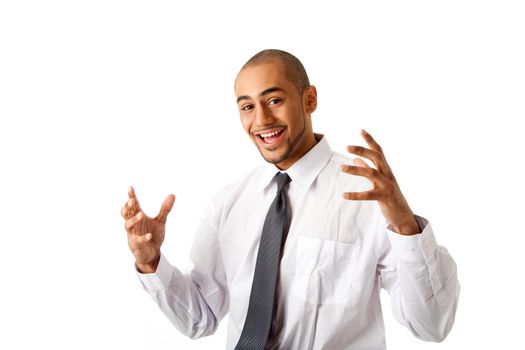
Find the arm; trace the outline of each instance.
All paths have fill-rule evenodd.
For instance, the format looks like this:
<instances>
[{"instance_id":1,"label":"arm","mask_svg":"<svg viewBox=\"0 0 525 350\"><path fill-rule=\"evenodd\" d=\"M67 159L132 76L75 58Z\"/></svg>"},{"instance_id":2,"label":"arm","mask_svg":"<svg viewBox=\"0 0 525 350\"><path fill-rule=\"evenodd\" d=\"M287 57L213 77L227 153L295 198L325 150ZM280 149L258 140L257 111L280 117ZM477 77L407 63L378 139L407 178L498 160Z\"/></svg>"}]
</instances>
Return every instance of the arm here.
<instances>
[{"instance_id":1,"label":"arm","mask_svg":"<svg viewBox=\"0 0 525 350\"><path fill-rule=\"evenodd\" d=\"M164 236L166 218L173 205L174 197L168 196L164 203L158 216L154 218L146 216L140 208L133 189L130 187L130 198L122 210L122 214L126 221L126 228L128 232L128 241L130 248L136 259L136 264L139 278L144 288L167 317L180 332L189 337L196 338L211 334L216 330L219 322L228 310L228 299L225 276L222 266L222 261L218 247L217 232L213 214L210 209L201 222L198 229L192 252L194 267L191 274L184 274L169 263L160 251Z\"/></svg>"},{"instance_id":2,"label":"arm","mask_svg":"<svg viewBox=\"0 0 525 350\"><path fill-rule=\"evenodd\" d=\"M427 221L414 215L402 193L379 144L363 129L361 133L370 148L355 146L347 147L350 153L367 158L374 163L375 168L369 167L361 158L355 158L353 166L347 165L342 166L342 171L354 175L366 177L373 185L372 191L343 193L343 197L348 200L376 200L382 213L388 224L388 232L379 234L378 251L380 257L378 267L383 285L391 294L395 317L419 338L431 341L440 341L444 339L452 327L459 295L459 284L457 280L456 265L446 249L438 246L431 228Z\"/></svg>"},{"instance_id":3,"label":"arm","mask_svg":"<svg viewBox=\"0 0 525 350\"><path fill-rule=\"evenodd\" d=\"M445 248L437 245L431 226L425 219L417 217L417 221L423 229L421 234L406 236L400 235L390 230L380 233L378 245L380 252L378 267L382 285L390 294L392 307L395 318L406 327L417 337L422 340L438 342L443 341L451 329L454 321L460 290L455 262Z\"/></svg>"}]
</instances>

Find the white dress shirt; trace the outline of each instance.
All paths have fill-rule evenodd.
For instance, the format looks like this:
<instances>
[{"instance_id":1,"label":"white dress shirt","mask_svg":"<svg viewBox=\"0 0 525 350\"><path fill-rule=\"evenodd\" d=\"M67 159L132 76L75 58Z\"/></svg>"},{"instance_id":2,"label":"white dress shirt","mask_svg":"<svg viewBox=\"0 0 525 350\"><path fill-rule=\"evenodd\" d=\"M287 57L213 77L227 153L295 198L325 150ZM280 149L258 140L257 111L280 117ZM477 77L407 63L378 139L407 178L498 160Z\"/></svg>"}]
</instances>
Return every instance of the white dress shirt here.
<instances>
[{"instance_id":1,"label":"white dress shirt","mask_svg":"<svg viewBox=\"0 0 525 350\"><path fill-rule=\"evenodd\" d=\"M369 190L371 186L365 178L342 173L341 164L351 164L351 160L331 150L325 136L316 145L287 171L292 180L287 190L291 212L291 222L281 262L276 302L277 306L272 329L272 349L330 349L386 349L379 289L384 288L390 293L395 317L418 338L430 341L442 341L453 325L459 292L455 263L445 248L438 246L430 225L425 219L417 217L422 233L406 237L390 231L376 201L349 201L342 198L342 192ZM242 330L247 312L257 253L265 215L276 193L276 184L273 178L278 170L273 164L264 164L237 182L225 188L214 198L200 221L191 254L193 268L189 274L183 274L162 256L156 274L139 274L142 285L177 329L189 337L196 338L214 333L223 316L230 313L226 349L234 349Z\"/></svg>"}]
</instances>

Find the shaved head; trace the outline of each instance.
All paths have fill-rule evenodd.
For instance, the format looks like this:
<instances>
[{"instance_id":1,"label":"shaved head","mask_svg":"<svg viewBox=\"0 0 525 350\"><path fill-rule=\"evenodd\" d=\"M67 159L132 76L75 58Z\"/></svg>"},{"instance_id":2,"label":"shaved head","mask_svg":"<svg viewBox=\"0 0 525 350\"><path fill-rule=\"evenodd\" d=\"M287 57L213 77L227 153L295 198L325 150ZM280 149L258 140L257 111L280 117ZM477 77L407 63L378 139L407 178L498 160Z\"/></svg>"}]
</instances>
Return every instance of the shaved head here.
<instances>
[{"instance_id":1,"label":"shaved head","mask_svg":"<svg viewBox=\"0 0 525 350\"><path fill-rule=\"evenodd\" d=\"M310 86L309 78L303 65L297 57L285 51L274 49L268 49L259 52L252 57L245 63L241 69L241 71L246 68L260 64L275 62L279 62L283 64L287 78L296 88L301 96L305 89Z\"/></svg>"}]
</instances>

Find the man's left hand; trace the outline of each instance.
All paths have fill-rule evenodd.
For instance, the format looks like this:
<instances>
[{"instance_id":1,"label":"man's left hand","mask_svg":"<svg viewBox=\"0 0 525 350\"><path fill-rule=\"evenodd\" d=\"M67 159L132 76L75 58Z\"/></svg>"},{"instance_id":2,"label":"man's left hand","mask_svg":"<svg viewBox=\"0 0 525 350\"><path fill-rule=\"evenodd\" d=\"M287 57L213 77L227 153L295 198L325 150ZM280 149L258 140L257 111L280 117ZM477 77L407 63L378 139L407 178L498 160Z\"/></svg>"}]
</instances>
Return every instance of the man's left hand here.
<instances>
[{"instance_id":1,"label":"man's left hand","mask_svg":"<svg viewBox=\"0 0 525 350\"><path fill-rule=\"evenodd\" d=\"M377 200L381 210L386 219L390 222L394 231L400 234L409 235L420 233L420 229L415 217L402 193L390 167L387 162L383 152L379 145L367 131L361 129L361 134L370 148L358 146L348 146L347 151L355 155L368 159L373 162L375 168L371 167L359 158L354 158L353 165L342 165L342 171L349 174L366 177L372 183L373 187L371 190L363 192L347 192L343 193L343 198L350 200Z\"/></svg>"}]
</instances>

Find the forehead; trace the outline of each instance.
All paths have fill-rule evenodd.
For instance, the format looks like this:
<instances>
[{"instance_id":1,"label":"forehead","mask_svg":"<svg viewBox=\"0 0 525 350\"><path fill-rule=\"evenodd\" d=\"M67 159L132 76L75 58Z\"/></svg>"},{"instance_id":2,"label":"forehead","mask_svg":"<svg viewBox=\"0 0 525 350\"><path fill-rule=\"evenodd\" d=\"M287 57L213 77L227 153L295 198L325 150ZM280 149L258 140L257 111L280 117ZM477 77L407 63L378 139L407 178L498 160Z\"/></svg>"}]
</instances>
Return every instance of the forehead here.
<instances>
[{"instance_id":1,"label":"forehead","mask_svg":"<svg viewBox=\"0 0 525 350\"><path fill-rule=\"evenodd\" d=\"M279 62L268 62L246 67L238 73L235 83L235 92L237 96L249 96L254 97L263 91L271 87L278 87L288 92L292 92L293 85L288 78L283 64Z\"/></svg>"}]
</instances>

